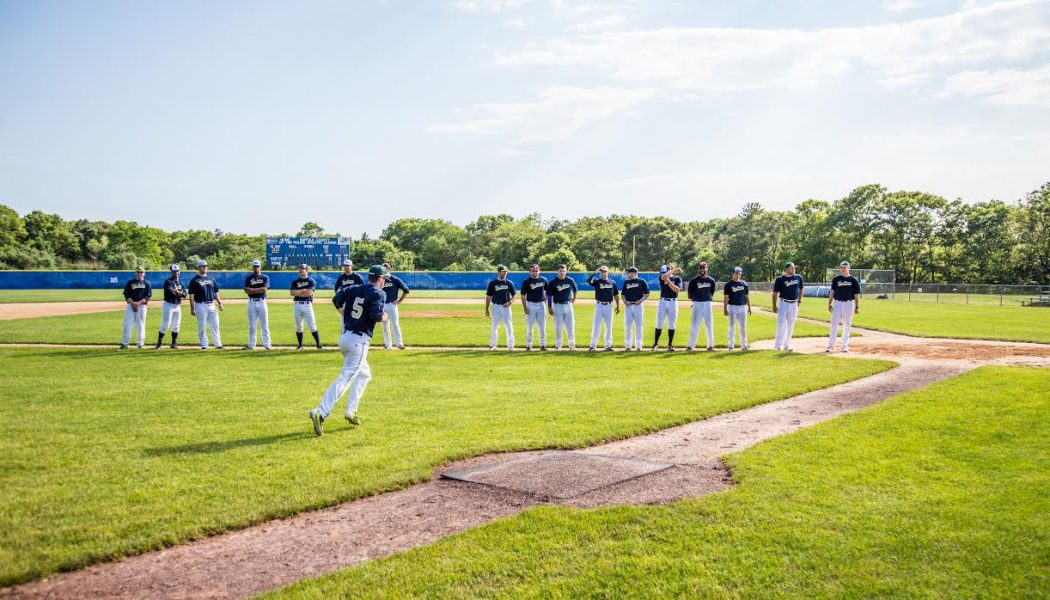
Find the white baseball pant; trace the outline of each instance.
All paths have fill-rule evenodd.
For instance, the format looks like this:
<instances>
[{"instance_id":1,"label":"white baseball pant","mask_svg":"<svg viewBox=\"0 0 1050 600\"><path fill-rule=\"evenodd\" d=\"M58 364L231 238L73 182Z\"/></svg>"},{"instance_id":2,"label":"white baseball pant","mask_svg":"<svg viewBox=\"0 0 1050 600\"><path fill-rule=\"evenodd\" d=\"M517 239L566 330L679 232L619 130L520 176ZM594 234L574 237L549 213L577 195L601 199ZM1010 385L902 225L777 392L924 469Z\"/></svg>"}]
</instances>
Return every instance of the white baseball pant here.
<instances>
[{"instance_id":1,"label":"white baseball pant","mask_svg":"<svg viewBox=\"0 0 1050 600\"><path fill-rule=\"evenodd\" d=\"M833 303L833 309L828 342L828 349L833 351L837 335L838 323L842 321L842 340L841 345L843 350L848 350L851 324L854 313L854 300L840 301L835 300Z\"/></svg>"},{"instance_id":2,"label":"white baseball pant","mask_svg":"<svg viewBox=\"0 0 1050 600\"><path fill-rule=\"evenodd\" d=\"M144 345L145 338L146 305L138 306L138 311L134 310L130 304L127 304L123 323L122 345L128 345L131 337L132 329L137 327L137 345Z\"/></svg>"},{"instance_id":3,"label":"white baseball pant","mask_svg":"<svg viewBox=\"0 0 1050 600\"><path fill-rule=\"evenodd\" d=\"M514 337L511 307L495 304L491 306L491 320L490 347L497 347L498 339L498 331L500 323L503 323L506 333L506 343L508 349L514 349Z\"/></svg>"},{"instance_id":4,"label":"white baseball pant","mask_svg":"<svg viewBox=\"0 0 1050 600\"><path fill-rule=\"evenodd\" d=\"M748 349L747 330L747 306L743 305L739 306L735 305L728 305L728 317L729 321L728 328L728 347L730 350L734 348L734 342L735 332L738 326L740 334L740 344L743 349Z\"/></svg>"},{"instance_id":5,"label":"white baseball pant","mask_svg":"<svg viewBox=\"0 0 1050 600\"><path fill-rule=\"evenodd\" d=\"M675 329L678 315L678 304L677 300L668 300L661 298L658 302L657 308L658 308L656 328L663 329L666 320L668 329Z\"/></svg>"},{"instance_id":6,"label":"white baseball pant","mask_svg":"<svg viewBox=\"0 0 1050 600\"><path fill-rule=\"evenodd\" d=\"M529 311L526 317L526 330L525 341L526 347L531 347L533 340L533 328L538 326L539 332L539 342L541 346L546 346L546 319L547 313L546 308L546 304L542 302L526 302Z\"/></svg>"},{"instance_id":7,"label":"white baseball pant","mask_svg":"<svg viewBox=\"0 0 1050 600\"><path fill-rule=\"evenodd\" d=\"M270 333L268 323L268 308L266 300L262 298L258 299L248 299L248 319L249 327L247 347L250 349L255 349L260 330L264 348L270 348L271 344Z\"/></svg>"},{"instance_id":8,"label":"white baseball pant","mask_svg":"<svg viewBox=\"0 0 1050 600\"><path fill-rule=\"evenodd\" d=\"M162 302L162 320L159 332L161 334L165 334L169 331L174 333L178 333L180 329L181 319L182 315L181 304L174 304L167 302Z\"/></svg>"},{"instance_id":9,"label":"white baseball pant","mask_svg":"<svg viewBox=\"0 0 1050 600\"><path fill-rule=\"evenodd\" d=\"M563 304L553 303L555 331L555 345L556 349L561 350L563 343L563 330L568 341L568 345L570 349L575 349L575 338L574 315L573 304L570 302Z\"/></svg>"},{"instance_id":10,"label":"white baseball pant","mask_svg":"<svg viewBox=\"0 0 1050 600\"><path fill-rule=\"evenodd\" d=\"M604 323L605 333L604 347L612 347L612 327L613 307L611 303L597 303L596 301L595 305L590 344L591 347L596 347L600 337L601 327Z\"/></svg>"},{"instance_id":11,"label":"white baseball pant","mask_svg":"<svg viewBox=\"0 0 1050 600\"><path fill-rule=\"evenodd\" d=\"M778 305L776 333L774 347L775 349L786 350L790 348L794 328L797 317L799 303L779 300Z\"/></svg>"},{"instance_id":12,"label":"white baseball pant","mask_svg":"<svg viewBox=\"0 0 1050 600\"><path fill-rule=\"evenodd\" d=\"M322 415L327 418L339 400L349 389L350 393L345 414L348 416L356 413L366 387L371 378L370 368L366 358L371 339L367 335L353 332L344 332L339 341L339 349L344 357L344 363L339 376L326 390L318 407Z\"/></svg>"},{"instance_id":13,"label":"white baseball pant","mask_svg":"<svg viewBox=\"0 0 1050 600\"><path fill-rule=\"evenodd\" d=\"M311 332L316 332L317 330L312 302L307 302L293 301L293 311L296 327L296 332L301 333L304 331L303 326L304 321Z\"/></svg>"},{"instance_id":14,"label":"white baseball pant","mask_svg":"<svg viewBox=\"0 0 1050 600\"><path fill-rule=\"evenodd\" d=\"M713 313L711 301L694 301L692 304L690 336L688 346L691 348L695 347L698 339L701 326L705 328L706 334L707 348L711 348L714 346L713 327Z\"/></svg>"},{"instance_id":15,"label":"white baseball pant","mask_svg":"<svg viewBox=\"0 0 1050 600\"><path fill-rule=\"evenodd\" d=\"M394 302L388 302L384 304L384 311L388 318L382 322L382 331L384 343L384 347L388 349L392 347L391 341L398 347L403 346L402 334L399 322L398 304ZM391 333L393 336L393 340L391 340Z\"/></svg>"},{"instance_id":16,"label":"white baseball pant","mask_svg":"<svg viewBox=\"0 0 1050 600\"><path fill-rule=\"evenodd\" d=\"M210 332L213 343L217 347L222 347L219 324L219 318L217 306L214 302L210 303L198 303L193 304L196 315L198 335L201 348L208 348L208 338L206 332L206 325Z\"/></svg>"},{"instance_id":17,"label":"white baseball pant","mask_svg":"<svg viewBox=\"0 0 1050 600\"><path fill-rule=\"evenodd\" d=\"M629 350L636 348L639 349L644 345L642 339L643 333L644 303L624 306L625 320L625 348Z\"/></svg>"}]
</instances>

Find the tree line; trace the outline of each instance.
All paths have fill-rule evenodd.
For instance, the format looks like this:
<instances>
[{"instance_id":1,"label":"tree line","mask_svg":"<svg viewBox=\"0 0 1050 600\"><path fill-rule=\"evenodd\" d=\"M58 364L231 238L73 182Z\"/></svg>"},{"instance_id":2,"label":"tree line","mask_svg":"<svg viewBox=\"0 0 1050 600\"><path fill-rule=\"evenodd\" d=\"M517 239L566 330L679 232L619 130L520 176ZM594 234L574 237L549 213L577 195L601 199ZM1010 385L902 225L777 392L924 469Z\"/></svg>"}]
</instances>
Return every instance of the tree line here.
<instances>
[{"instance_id":1,"label":"tree line","mask_svg":"<svg viewBox=\"0 0 1050 600\"><path fill-rule=\"evenodd\" d=\"M654 271L667 261L692 272L700 261L708 261L715 276L726 277L734 266L742 266L750 280L771 280L788 260L796 262L806 280L823 281L825 268L847 259L857 268L895 269L898 282L946 282L1020 284L1050 284L1050 185L1049 181L1013 204L995 200L967 203L922 192L889 190L876 184L859 187L837 201L806 200L790 211L767 210L750 202L734 217L699 221L618 215L570 220L544 219L538 213L519 218L504 214L482 216L463 227L441 219L403 218L390 223L376 239L364 234L351 240L351 257L358 266L387 261L398 270L491 271L499 262L517 271L536 261L547 271L565 263L572 270L591 270L604 263L616 271L631 265ZM0 269L129 269L141 265L153 270L174 262L191 263L202 257L215 269L245 269L252 259L263 258L266 237L288 237L288 233L249 235L212 230L167 231L127 221L68 220L36 210L23 216L0 204ZM305 223L295 236L338 236L313 223Z\"/></svg>"}]
</instances>

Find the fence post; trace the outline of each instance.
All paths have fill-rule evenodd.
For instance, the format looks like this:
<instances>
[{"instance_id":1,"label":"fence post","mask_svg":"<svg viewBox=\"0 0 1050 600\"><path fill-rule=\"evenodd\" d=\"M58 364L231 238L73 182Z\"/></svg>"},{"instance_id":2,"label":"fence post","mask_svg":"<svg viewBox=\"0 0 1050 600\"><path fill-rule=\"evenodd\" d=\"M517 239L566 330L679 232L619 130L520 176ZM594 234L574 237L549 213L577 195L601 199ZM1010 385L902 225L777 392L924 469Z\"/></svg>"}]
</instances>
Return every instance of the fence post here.
<instances>
[{"instance_id":1,"label":"fence post","mask_svg":"<svg viewBox=\"0 0 1050 600\"><path fill-rule=\"evenodd\" d=\"M911 302L912 288L912 284L910 283L906 285L908 285L908 301Z\"/></svg>"},{"instance_id":2,"label":"fence post","mask_svg":"<svg viewBox=\"0 0 1050 600\"><path fill-rule=\"evenodd\" d=\"M966 304L970 303L969 302L970 285L966 285L965 289L966 291Z\"/></svg>"},{"instance_id":3,"label":"fence post","mask_svg":"<svg viewBox=\"0 0 1050 600\"><path fill-rule=\"evenodd\" d=\"M935 303L939 303L939 290L940 284L933 284L935 287Z\"/></svg>"},{"instance_id":4,"label":"fence post","mask_svg":"<svg viewBox=\"0 0 1050 600\"><path fill-rule=\"evenodd\" d=\"M1005 286L1001 285L999 286L1000 290L1000 306L1003 306L1003 297L1004 287Z\"/></svg>"}]
</instances>

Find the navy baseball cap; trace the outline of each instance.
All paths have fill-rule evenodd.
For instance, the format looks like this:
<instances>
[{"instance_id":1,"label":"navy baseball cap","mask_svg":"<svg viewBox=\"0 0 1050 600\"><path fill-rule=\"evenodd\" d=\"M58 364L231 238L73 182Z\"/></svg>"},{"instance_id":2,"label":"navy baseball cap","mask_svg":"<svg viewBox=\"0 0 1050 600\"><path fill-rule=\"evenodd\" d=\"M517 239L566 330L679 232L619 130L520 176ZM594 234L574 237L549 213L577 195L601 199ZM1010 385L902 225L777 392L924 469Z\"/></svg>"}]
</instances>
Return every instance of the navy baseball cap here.
<instances>
[{"instance_id":1,"label":"navy baseball cap","mask_svg":"<svg viewBox=\"0 0 1050 600\"><path fill-rule=\"evenodd\" d=\"M626 270L627 273L637 273L638 271L638 269L636 267L632 266L630 268L629 266Z\"/></svg>"},{"instance_id":2,"label":"navy baseball cap","mask_svg":"<svg viewBox=\"0 0 1050 600\"><path fill-rule=\"evenodd\" d=\"M735 273L743 273L743 269L741 267L737 266L733 269L734 274Z\"/></svg>"},{"instance_id":3,"label":"navy baseball cap","mask_svg":"<svg viewBox=\"0 0 1050 600\"><path fill-rule=\"evenodd\" d=\"M381 265L372 265L368 271L369 275L372 275L380 277L384 277L388 274L386 269Z\"/></svg>"},{"instance_id":4,"label":"navy baseball cap","mask_svg":"<svg viewBox=\"0 0 1050 600\"><path fill-rule=\"evenodd\" d=\"M497 266L496 270L499 272L505 272L507 271L507 267L505 265L501 264Z\"/></svg>"},{"instance_id":5,"label":"navy baseball cap","mask_svg":"<svg viewBox=\"0 0 1050 600\"><path fill-rule=\"evenodd\" d=\"M849 267L851 266L849 262L847 261L842 261L839 266L842 267Z\"/></svg>"}]
</instances>

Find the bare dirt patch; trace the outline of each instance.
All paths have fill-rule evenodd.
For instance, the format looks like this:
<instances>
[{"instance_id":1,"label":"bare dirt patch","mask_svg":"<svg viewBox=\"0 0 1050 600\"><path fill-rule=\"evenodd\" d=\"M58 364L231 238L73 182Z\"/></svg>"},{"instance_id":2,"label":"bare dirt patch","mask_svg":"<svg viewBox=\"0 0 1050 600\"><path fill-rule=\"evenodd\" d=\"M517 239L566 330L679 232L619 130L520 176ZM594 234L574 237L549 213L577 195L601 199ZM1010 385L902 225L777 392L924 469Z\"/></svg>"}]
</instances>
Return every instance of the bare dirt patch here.
<instances>
[{"instance_id":1,"label":"bare dirt patch","mask_svg":"<svg viewBox=\"0 0 1050 600\"><path fill-rule=\"evenodd\" d=\"M80 302L28 303L10 303L0 304L0 320L4 320L71 315L123 310L127 303L106 301L98 302L85 301Z\"/></svg>"},{"instance_id":2,"label":"bare dirt patch","mask_svg":"<svg viewBox=\"0 0 1050 600\"><path fill-rule=\"evenodd\" d=\"M856 351L868 354L898 357L905 356L926 359L936 359L984 361L993 361L1009 357L1024 356L1050 358L1050 346L1041 347L1018 345L1001 345L975 344L963 342L949 342L937 340L924 344L873 344L859 341L851 344Z\"/></svg>"}]
</instances>

